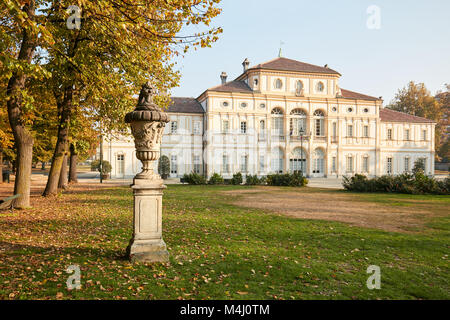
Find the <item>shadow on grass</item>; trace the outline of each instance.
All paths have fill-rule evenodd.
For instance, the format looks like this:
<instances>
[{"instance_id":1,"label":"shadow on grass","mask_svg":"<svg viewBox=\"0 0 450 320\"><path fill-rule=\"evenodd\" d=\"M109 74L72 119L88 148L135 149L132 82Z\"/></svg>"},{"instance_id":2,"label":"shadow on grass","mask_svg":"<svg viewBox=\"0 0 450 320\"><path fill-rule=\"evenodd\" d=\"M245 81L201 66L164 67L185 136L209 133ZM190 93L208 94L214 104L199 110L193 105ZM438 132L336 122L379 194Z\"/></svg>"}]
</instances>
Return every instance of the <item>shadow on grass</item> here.
<instances>
[{"instance_id":1,"label":"shadow on grass","mask_svg":"<svg viewBox=\"0 0 450 320\"><path fill-rule=\"evenodd\" d=\"M50 246L40 246L20 244L2 241L0 241L0 256L3 254L14 256L30 254L34 254L46 256L50 258L53 256L56 258L62 255L71 255L75 261L77 257L82 258L83 260L87 258L104 259L108 261L127 261L128 259L125 249L121 250L116 250L105 248L97 248L77 246L78 247Z\"/></svg>"}]
</instances>

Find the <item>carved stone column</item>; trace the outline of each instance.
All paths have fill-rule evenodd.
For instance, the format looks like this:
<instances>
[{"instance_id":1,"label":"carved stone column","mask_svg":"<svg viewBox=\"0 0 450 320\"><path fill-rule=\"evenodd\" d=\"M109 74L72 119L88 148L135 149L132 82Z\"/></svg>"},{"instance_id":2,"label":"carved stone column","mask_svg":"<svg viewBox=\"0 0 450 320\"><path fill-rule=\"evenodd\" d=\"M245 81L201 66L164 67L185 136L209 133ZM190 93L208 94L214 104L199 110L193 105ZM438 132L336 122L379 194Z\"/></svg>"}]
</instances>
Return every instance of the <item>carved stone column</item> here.
<instances>
[{"instance_id":1,"label":"carved stone column","mask_svg":"<svg viewBox=\"0 0 450 320\"><path fill-rule=\"evenodd\" d=\"M163 190L165 187L159 174L154 172L153 167L153 162L158 160L160 156L160 146L165 125L169 120L167 114L161 111L157 105L152 102L153 89L149 83L143 85L139 97L138 104L134 111L127 114L124 121L131 124L131 130L135 141L136 155L143 165L142 171L135 176L132 187L134 196L134 217L133 221L134 225L133 236L127 249L127 253L131 261L154 262L164 262L168 261L169 255L164 241L162 237L162 202Z\"/></svg>"}]
</instances>

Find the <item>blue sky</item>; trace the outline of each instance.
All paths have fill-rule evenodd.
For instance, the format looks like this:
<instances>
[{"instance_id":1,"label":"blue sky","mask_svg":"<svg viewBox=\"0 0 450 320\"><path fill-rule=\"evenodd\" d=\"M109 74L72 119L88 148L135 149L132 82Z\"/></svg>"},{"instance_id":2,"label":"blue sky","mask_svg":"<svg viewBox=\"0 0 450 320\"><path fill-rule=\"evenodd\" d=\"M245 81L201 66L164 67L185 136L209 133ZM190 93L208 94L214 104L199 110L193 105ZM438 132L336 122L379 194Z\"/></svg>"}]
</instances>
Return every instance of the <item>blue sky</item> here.
<instances>
[{"instance_id":1,"label":"blue sky","mask_svg":"<svg viewBox=\"0 0 450 320\"><path fill-rule=\"evenodd\" d=\"M220 84L220 72L227 71L229 81L242 73L241 63L246 58L254 65L277 57L281 41L283 41L282 49L284 57L318 65L328 65L342 74L340 84L342 88L376 96L382 96L386 104L393 98L398 89L404 87L411 80L424 83L433 94L438 90L443 88L444 83L450 83L450 0L370 0L316 0L312 1L296 0L221 0L222 14L214 20L214 24L222 27L224 31L219 40L211 47L188 52L178 63L178 67L182 74L180 87L172 89L172 96L196 97L208 88ZM369 16L366 8L373 5L380 7L381 29L369 29L366 22Z\"/></svg>"}]
</instances>

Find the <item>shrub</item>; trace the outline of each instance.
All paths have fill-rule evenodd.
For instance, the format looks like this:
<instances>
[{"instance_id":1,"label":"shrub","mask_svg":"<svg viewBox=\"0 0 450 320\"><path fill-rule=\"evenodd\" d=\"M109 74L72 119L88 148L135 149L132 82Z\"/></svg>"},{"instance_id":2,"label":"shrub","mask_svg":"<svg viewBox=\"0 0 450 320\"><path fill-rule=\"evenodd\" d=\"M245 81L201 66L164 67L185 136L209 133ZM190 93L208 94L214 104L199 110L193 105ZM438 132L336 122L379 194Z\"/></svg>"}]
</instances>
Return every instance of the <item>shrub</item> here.
<instances>
[{"instance_id":1,"label":"shrub","mask_svg":"<svg viewBox=\"0 0 450 320\"><path fill-rule=\"evenodd\" d=\"M100 160L95 160L91 162L91 171L97 171L100 163Z\"/></svg>"},{"instance_id":2,"label":"shrub","mask_svg":"<svg viewBox=\"0 0 450 320\"><path fill-rule=\"evenodd\" d=\"M264 177L258 178L258 176L256 175L248 175L247 177L246 175L246 180L245 184L248 185L262 185L266 183L266 178Z\"/></svg>"},{"instance_id":3,"label":"shrub","mask_svg":"<svg viewBox=\"0 0 450 320\"><path fill-rule=\"evenodd\" d=\"M196 173L193 172L189 174L184 174L183 178L184 182L185 182L192 185L205 185L207 182L204 176L200 175Z\"/></svg>"},{"instance_id":4,"label":"shrub","mask_svg":"<svg viewBox=\"0 0 450 320\"><path fill-rule=\"evenodd\" d=\"M308 182L308 180L303 176L301 172L296 172L294 173L278 174L268 175L267 178L267 184L273 186L306 186Z\"/></svg>"},{"instance_id":5,"label":"shrub","mask_svg":"<svg viewBox=\"0 0 450 320\"><path fill-rule=\"evenodd\" d=\"M216 173L214 173L210 178L208 182L208 184L212 185L223 184L224 184L224 180L222 176L220 174Z\"/></svg>"},{"instance_id":6,"label":"shrub","mask_svg":"<svg viewBox=\"0 0 450 320\"><path fill-rule=\"evenodd\" d=\"M158 172L161 176L163 179L167 179L169 177L170 173L170 162L169 158L165 155L162 155L159 160L158 165Z\"/></svg>"},{"instance_id":7,"label":"shrub","mask_svg":"<svg viewBox=\"0 0 450 320\"><path fill-rule=\"evenodd\" d=\"M450 194L450 179L448 178L443 181L439 181L433 178L426 176L420 168L413 174L406 173L396 176L387 175L370 179L363 175L357 174L351 177L343 177L343 185L346 190L360 192L389 192L409 194Z\"/></svg>"},{"instance_id":8,"label":"shrub","mask_svg":"<svg viewBox=\"0 0 450 320\"><path fill-rule=\"evenodd\" d=\"M230 182L233 185L238 185L242 184L243 180L243 178L241 172L240 172L233 174L233 176Z\"/></svg>"},{"instance_id":9,"label":"shrub","mask_svg":"<svg viewBox=\"0 0 450 320\"><path fill-rule=\"evenodd\" d=\"M103 160L102 163L102 169L101 173L104 174L108 174L112 171L112 167L108 160ZM100 172L100 162L98 159L91 164L91 169L93 169Z\"/></svg>"},{"instance_id":10,"label":"shrub","mask_svg":"<svg viewBox=\"0 0 450 320\"><path fill-rule=\"evenodd\" d=\"M419 158L415 161L414 166L412 170L413 174L422 173L426 172L425 171L425 164L424 160Z\"/></svg>"}]
</instances>

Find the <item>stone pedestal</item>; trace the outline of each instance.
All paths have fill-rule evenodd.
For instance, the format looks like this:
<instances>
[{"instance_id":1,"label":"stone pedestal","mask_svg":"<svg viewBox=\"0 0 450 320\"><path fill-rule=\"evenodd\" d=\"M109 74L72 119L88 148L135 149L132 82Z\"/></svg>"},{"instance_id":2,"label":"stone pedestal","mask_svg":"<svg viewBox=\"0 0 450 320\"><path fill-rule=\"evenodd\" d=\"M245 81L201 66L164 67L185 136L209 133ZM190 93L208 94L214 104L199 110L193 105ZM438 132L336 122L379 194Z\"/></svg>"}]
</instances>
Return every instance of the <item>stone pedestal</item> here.
<instances>
[{"instance_id":1,"label":"stone pedestal","mask_svg":"<svg viewBox=\"0 0 450 320\"><path fill-rule=\"evenodd\" d=\"M131 261L152 262L169 262L169 254L166 248L166 245L162 238L162 200L164 185L161 179L155 180L139 179L135 179L132 187L134 195L134 227L133 236L127 249L127 253Z\"/></svg>"}]
</instances>

